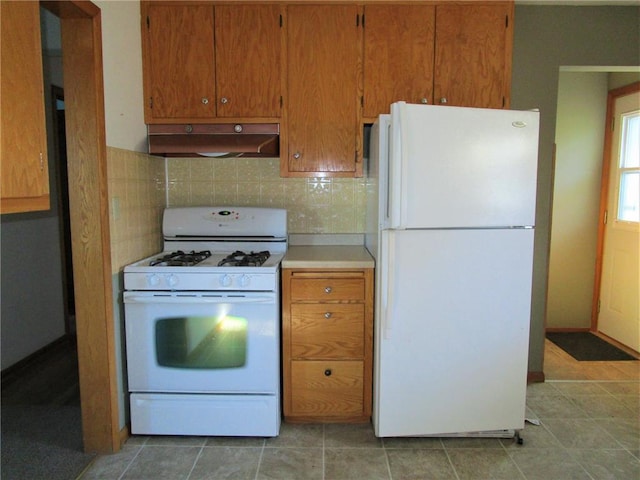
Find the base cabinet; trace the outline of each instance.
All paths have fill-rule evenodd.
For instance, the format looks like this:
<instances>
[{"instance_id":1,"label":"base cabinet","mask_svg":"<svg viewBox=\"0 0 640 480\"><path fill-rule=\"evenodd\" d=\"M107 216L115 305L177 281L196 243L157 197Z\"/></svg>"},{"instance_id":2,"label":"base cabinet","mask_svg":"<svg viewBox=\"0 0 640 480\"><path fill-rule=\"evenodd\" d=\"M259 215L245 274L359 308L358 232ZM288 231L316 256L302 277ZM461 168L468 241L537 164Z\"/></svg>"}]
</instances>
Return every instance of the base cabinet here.
<instances>
[{"instance_id":1,"label":"base cabinet","mask_svg":"<svg viewBox=\"0 0 640 480\"><path fill-rule=\"evenodd\" d=\"M372 334L373 312L373 269L283 269L282 277L283 281L283 403L285 420L293 422L368 422L371 416L372 400Z\"/></svg>"}]
</instances>

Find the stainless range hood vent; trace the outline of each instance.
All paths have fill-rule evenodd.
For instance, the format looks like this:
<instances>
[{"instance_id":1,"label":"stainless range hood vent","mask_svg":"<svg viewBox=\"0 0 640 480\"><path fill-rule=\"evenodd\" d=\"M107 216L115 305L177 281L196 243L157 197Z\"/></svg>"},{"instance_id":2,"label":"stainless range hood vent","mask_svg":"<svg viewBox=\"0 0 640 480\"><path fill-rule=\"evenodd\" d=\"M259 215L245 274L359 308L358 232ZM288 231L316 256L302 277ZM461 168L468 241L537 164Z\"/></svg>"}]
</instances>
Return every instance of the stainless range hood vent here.
<instances>
[{"instance_id":1,"label":"stainless range hood vent","mask_svg":"<svg viewBox=\"0 0 640 480\"><path fill-rule=\"evenodd\" d=\"M279 157L279 124L182 124L180 125L148 125L148 134L149 154L166 157Z\"/></svg>"}]
</instances>

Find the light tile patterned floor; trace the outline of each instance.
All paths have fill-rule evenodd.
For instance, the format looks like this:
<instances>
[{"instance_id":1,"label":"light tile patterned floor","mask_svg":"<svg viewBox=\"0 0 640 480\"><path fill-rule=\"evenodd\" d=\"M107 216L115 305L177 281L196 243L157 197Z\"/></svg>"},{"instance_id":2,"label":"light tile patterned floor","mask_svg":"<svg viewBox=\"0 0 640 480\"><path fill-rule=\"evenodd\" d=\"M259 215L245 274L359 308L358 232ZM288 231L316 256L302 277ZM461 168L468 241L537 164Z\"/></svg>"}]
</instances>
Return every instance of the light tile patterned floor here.
<instances>
[{"instance_id":1,"label":"light tile patterned floor","mask_svg":"<svg viewBox=\"0 0 640 480\"><path fill-rule=\"evenodd\" d=\"M223 479L325 480L334 479L375 480L442 479L469 480L500 479L553 480L576 479L640 479L640 362L577 362L547 341L545 367L547 382L528 386L527 396L527 418L539 420L540 425L527 423L523 432L524 444L520 445L509 439L461 439L427 438L377 439L370 425L299 425L283 424L280 436L272 439L203 437L132 437L118 454L98 457L80 478L84 480L134 479L147 480L176 479L186 480Z\"/></svg>"}]
</instances>

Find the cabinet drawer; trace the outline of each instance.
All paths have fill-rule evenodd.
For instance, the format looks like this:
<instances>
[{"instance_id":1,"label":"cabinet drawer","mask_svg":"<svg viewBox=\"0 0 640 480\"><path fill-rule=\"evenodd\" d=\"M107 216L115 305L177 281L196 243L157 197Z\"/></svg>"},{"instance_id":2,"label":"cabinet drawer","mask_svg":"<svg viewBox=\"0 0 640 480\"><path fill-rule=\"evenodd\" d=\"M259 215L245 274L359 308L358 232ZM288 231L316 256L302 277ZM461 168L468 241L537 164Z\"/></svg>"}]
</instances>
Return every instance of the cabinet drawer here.
<instances>
[{"instance_id":1,"label":"cabinet drawer","mask_svg":"<svg viewBox=\"0 0 640 480\"><path fill-rule=\"evenodd\" d=\"M292 358L340 359L362 359L364 354L364 320L365 308L364 304L291 304L291 352Z\"/></svg>"},{"instance_id":2,"label":"cabinet drawer","mask_svg":"<svg viewBox=\"0 0 640 480\"><path fill-rule=\"evenodd\" d=\"M346 301L359 302L364 301L365 295L365 282L363 278L328 278L293 278L291 281L291 301Z\"/></svg>"},{"instance_id":3,"label":"cabinet drawer","mask_svg":"<svg viewBox=\"0 0 640 480\"><path fill-rule=\"evenodd\" d=\"M363 414L363 362L359 361L291 361L291 367L292 415L322 415L327 416L354 415Z\"/></svg>"}]
</instances>

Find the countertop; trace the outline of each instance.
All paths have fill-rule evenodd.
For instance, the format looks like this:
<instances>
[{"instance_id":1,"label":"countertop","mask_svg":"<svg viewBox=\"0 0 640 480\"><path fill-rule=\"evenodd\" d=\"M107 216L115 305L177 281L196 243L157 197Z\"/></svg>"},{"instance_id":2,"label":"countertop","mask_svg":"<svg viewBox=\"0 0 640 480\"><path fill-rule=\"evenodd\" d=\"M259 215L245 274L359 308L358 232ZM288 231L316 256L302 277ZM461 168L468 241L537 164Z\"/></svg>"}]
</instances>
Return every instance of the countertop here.
<instances>
[{"instance_id":1,"label":"countertop","mask_svg":"<svg viewBox=\"0 0 640 480\"><path fill-rule=\"evenodd\" d=\"M374 260L367 250L364 246L348 245L298 245L289 247L286 254L282 262L282 268L374 268L375 264Z\"/></svg>"}]
</instances>

